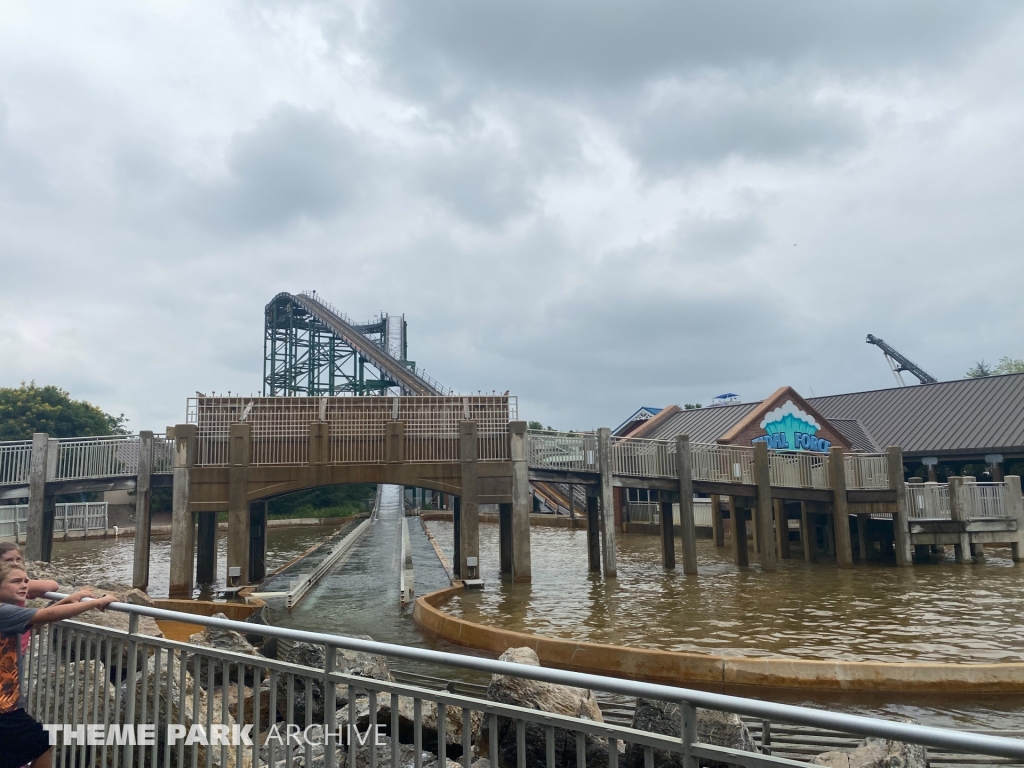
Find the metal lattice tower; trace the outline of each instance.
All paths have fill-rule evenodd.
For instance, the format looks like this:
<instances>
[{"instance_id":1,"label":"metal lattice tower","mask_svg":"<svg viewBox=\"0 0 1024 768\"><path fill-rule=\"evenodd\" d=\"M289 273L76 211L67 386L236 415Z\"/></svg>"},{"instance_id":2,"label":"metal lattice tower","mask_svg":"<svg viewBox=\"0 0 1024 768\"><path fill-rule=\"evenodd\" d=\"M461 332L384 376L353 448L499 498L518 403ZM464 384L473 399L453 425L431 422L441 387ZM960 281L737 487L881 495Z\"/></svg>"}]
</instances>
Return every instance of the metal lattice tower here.
<instances>
[{"instance_id":1,"label":"metal lattice tower","mask_svg":"<svg viewBox=\"0 0 1024 768\"><path fill-rule=\"evenodd\" d=\"M407 325L403 316L381 314L379 318L366 323L355 323L313 292L297 294L280 293L266 305L265 314L263 395L267 396L374 395L403 394L426 395L447 394L447 390L416 369L415 362L407 360Z\"/></svg>"}]
</instances>

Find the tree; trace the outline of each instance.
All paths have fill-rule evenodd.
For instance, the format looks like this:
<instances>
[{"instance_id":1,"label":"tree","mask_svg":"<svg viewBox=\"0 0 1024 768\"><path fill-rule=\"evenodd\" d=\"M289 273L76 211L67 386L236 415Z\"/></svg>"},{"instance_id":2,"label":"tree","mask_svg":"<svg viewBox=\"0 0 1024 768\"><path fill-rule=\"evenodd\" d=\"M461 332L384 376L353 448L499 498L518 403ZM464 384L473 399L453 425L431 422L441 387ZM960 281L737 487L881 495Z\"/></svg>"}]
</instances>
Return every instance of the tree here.
<instances>
[{"instance_id":1,"label":"tree","mask_svg":"<svg viewBox=\"0 0 1024 768\"><path fill-rule=\"evenodd\" d=\"M983 360L976 362L975 366L967 371L964 378L980 378L995 375L1001 375L1017 373L1024 373L1024 359L1015 359L1005 356L1000 359L998 364L994 367L986 364Z\"/></svg>"},{"instance_id":2,"label":"tree","mask_svg":"<svg viewBox=\"0 0 1024 768\"><path fill-rule=\"evenodd\" d=\"M964 378L981 378L993 375L993 369L982 360L976 362L974 366L965 373Z\"/></svg>"},{"instance_id":3,"label":"tree","mask_svg":"<svg viewBox=\"0 0 1024 768\"><path fill-rule=\"evenodd\" d=\"M690 410L701 409L702 405L699 403L692 404L687 402L684 406L684 410Z\"/></svg>"},{"instance_id":4,"label":"tree","mask_svg":"<svg viewBox=\"0 0 1024 768\"><path fill-rule=\"evenodd\" d=\"M0 388L0 441L31 439L34 432L45 432L51 437L95 436L127 433L126 420L123 414L116 417L85 401L72 400L68 392L53 385L40 387L33 382L26 385L23 381L19 388Z\"/></svg>"}]
</instances>

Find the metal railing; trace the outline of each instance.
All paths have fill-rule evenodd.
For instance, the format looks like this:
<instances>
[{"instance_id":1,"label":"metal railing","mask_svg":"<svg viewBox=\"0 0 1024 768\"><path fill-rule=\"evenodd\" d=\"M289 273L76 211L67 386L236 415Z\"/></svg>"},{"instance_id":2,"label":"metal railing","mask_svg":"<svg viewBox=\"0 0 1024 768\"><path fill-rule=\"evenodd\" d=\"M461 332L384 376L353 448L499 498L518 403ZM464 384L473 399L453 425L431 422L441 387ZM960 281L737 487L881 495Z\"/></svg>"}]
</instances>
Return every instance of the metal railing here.
<instances>
[{"instance_id":1,"label":"metal railing","mask_svg":"<svg viewBox=\"0 0 1024 768\"><path fill-rule=\"evenodd\" d=\"M1006 518L1009 514L1006 502L1006 488L1005 483L988 483L966 482L962 486L965 505L965 511L967 519L989 518Z\"/></svg>"},{"instance_id":2,"label":"metal railing","mask_svg":"<svg viewBox=\"0 0 1024 768\"><path fill-rule=\"evenodd\" d=\"M389 743L393 735L413 746L413 766L422 767L424 747L444 752L470 766L474 743L518 766L561 765L572 762L584 768L588 762L617 765L622 754L619 745L639 750L647 767L653 765L656 751L694 767L699 759L749 767L808 765L764 753L696 742L699 709L710 709L778 723L787 723L994 757L1024 758L1024 740L932 727L663 685L658 685L327 634L211 618L116 602L107 609L129 613L129 632L72 621L33 628L24 665L28 711L42 723L154 724L153 743L121 747L59 741L54 754L55 765L168 766L291 766L296 755L311 765L313 746L308 741L293 749L270 737L272 729L281 734L278 718L313 736L323 733L325 768L359 764L382 766L377 736ZM680 736L662 735L617 724L555 714L459 693L338 672L338 649L363 652L449 668L535 680L616 695L672 702L680 705ZM278 646L302 641L322 650L323 665L310 666L138 634L139 616L189 623L278 639ZM230 726L251 723L250 745L209 747L185 741L194 724L210 734L214 724ZM168 725L182 726L178 740L168 738ZM406 764L392 748L390 766ZM358 733L346 728L351 714Z\"/></svg>"},{"instance_id":3,"label":"metal railing","mask_svg":"<svg viewBox=\"0 0 1024 768\"><path fill-rule=\"evenodd\" d=\"M482 461L508 460L510 456L508 424L517 418L517 399L512 395L485 396L343 397L198 397L189 399L186 421L197 425L196 466L223 466L228 464L228 443L231 424L242 422L251 424L252 448L250 462L254 465L301 465L309 463L309 431L311 423L326 422L328 432L328 462L333 464L356 463L380 463L385 461L387 422L404 421L405 435L405 462L459 462L459 421L475 420L478 431L478 459Z\"/></svg>"},{"instance_id":4,"label":"metal railing","mask_svg":"<svg viewBox=\"0 0 1024 768\"><path fill-rule=\"evenodd\" d=\"M65 534L69 532L85 532L97 530L108 530L108 502L81 502L79 503L59 503L55 505L54 520L54 534ZM0 538L14 537L19 541L25 540L29 510L28 505L0 505Z\"/></svg>"},{"instance_id":5,"label":"metal railing","mask_svg":"<svg viewBox=\"0 0 1024 768\"><path fill-rule=\"evenodd\" d=\"M613 437L611 441L611 454L612 472L617 475L643 477L676 478L678 474L675 464L676 458L676 448L675 441L624 437Z\"/></svg>"},{"instance_id":6,"label":"metal railing","mask_svg":"<svg viewBox=\"0 0 1024 768\"><path fill-rule=\"evenodd\" d=\"M28 482L32 448L32 441L12 441L10 442L0 442L0 485L8 485L23 484Z\"/></svg>"},{"instance_id":7,"label":"metal railing","mask_svg":"<svg viewBox=\"0 0 1024 768\"><path fill-rule=\"evenodd\" d=\"M79 503L64 503L55 505L54 534L63 534L73 532L81 532L86 533L97 530L108 530L108 502L81 502Z\"/></svg>"},{"instance_id":8,"label":"metal railing","mask_svg":"<svg viewBox=\"0 0 1024 768\"><path fill-rule=\"evenodd\" d=\"M886 454L868 454L854 453L844 455L844 469L847 489L889 489L888 466L888 458Z\"/></svg>"},{"instance_id":9,"label":"metal railing","mask_svg":"<svg viewBox=\"0 0 1024 768\"><path fill-rule=\"evenodd\" d=\"M927 519L950 519L949 487L947 484L929 483L906 483L905 488L905 495L907 502L908 514L910 518Z\"/></svg>"},{"instance_id":10,"label":"metal railing","mask_svg":"<svg viewBox=\"0 0 1024 768\"><path fill-rule=\"evenodd\" d=\"M140 443L138 435L113 435L94 437L52 439L49 451L55 451L55 455L48 455L47 481L84 480L137 475ZM10 443L0 443L0 485L19 485L28 483L32 444L30 440ZM171 473L173 460L173 442L162 435L154 435L154 474Z\"/></svg>"},{"instance_id":11,"label":"metal railing","mask_svg":"<svg viewBox=\"0 0 1024 768\"><path fill-rule=\"evenodd\" d=\"M527 430L527 463L531 468L583 472L595 472L599 470L597 452L597 438L595 433L570 433L541 430Z\"/></svg>"},{"instance_id":12,"label":"metal railing","mask_svg":"<svg viewBox=\"0 0 1024 768\"><path fill-rule=\"evenodd\" d=\"M830 487L829 476L829 458L827 454L804 451L769 451L769 467L770 485L778 487L809 488L826 489Z\"/></svg>"},{"instance_id":13,"label":"metal railing","mask_svg":"<svg viewBox=\"0 0 1024 768\"><path fill-rule=\"evenodd\" d=\"M731 446L707 443L691 443L692 479L710 482L724 482L754 484L753 459L753 449L741 446Z\"/></svg>"}]
</instances>

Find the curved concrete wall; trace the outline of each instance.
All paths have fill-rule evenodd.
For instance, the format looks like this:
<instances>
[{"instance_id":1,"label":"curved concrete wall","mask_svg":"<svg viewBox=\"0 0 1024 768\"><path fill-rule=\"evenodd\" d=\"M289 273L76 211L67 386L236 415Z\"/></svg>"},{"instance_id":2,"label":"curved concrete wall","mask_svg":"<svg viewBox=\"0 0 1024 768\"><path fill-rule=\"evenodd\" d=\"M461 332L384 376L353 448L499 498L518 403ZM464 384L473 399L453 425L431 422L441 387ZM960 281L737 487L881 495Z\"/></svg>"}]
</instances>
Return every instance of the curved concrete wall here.
<instances>
[{"instance_id":1,"label":"curved concrete wall","mask_svg":"<svg viewBox=\"0 0 1024 768\"><path fill-rule=\"evenodd\" d=\"M422 629L455 644L499 654L508 648L526 646L534 649L543 664L570 670L677 685L743 686L831 691L893 692L1024 693L1024 663L974 664L853 662L775 658L734 657L597 644L512 631L471 622L447 614L439 607L460 590L462 586L453 586L419 597L415 604L413 618Z\"/></svg>"}]
</instances>

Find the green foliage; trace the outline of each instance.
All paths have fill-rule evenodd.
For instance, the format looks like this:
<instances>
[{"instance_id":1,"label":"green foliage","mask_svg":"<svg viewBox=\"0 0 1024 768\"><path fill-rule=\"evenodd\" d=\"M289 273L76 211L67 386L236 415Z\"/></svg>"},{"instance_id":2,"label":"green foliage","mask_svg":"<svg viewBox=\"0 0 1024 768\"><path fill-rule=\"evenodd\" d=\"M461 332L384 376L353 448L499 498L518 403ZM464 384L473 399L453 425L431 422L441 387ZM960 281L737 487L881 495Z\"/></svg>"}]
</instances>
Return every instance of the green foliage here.
<instances>
[{"instance_id":1,"label":"green foliage","mask_svg":"<svg viewBox=\"0 0 1024 768\"><path fill-rule=\"evenodd\" d=\"M106 413L88 402L72 400L68 392L54 385L39 387L33 382L26 385L23 381L19 388L0 388L0 441L31 439L34 432L45 432L51 437L95 436L127 433L126 420L123 414L116 417Z\"/></svg>"},{"instance_id":2,"label":"green foliage","mask_svg":"<svg viewBox=\"0 0 1024 768\"><path fill-rule=\"evenodd\" d=\"M543 430L544 428L541 422L532 420L528 422L528 428L534 430Z\"/></svg>"},{"instance_id":3,"label":"green foliage","mask_svg":"<svg viewBox=\"0 0 1024 768\"><path fill-rule=\"evenodd\" d=\"M699 409L703 406L699 403L695 404L687 403L683 406L685 410L690 410Z\"/></svg>"},{"instance_id":4,"label":"green foliage","mask_svg":"<svg viewBox=\"0 0 1024 768\"><path fill-rule=\"evenodd\" d=\"M376 484L351 484L303 490L270 500L269 511L271 517L295 518L300 517L344 517L368 511L367 499L371 507L376 490Z\"/></svg>"},{"instance_id":5,"label":"green foliage","mask_svg":"<svg viewBox=\"0 0 1024 768\"><path fill-rule=\"evenodd\" d=\"M1014 359L1007 356L1003 356L995 367L986 364L984 360L979 361L970 369L966 373L964 378L980 378L995 375L1001 375L1017 373L1024 373L1024 359Z\"/></svg>"}]
</instances>

